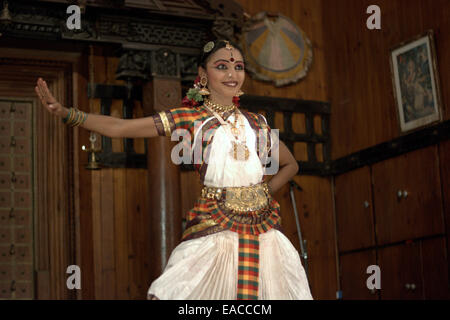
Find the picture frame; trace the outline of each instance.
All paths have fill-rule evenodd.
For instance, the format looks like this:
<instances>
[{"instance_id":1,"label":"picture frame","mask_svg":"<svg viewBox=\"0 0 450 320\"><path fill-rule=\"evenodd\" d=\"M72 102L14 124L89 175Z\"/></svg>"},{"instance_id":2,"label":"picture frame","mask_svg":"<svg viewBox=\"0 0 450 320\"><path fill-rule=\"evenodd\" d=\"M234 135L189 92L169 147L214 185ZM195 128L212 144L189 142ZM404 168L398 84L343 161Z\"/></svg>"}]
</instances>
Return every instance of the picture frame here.
<instances>
[{"instance_id":1,"label":"picture frame","mask_svg":"<svg viewBox=\"0 0 450 320\"><path fill-rule=\"evenodd\" d=\"M394 95L395 100L400 132L402 134L442 121L442 102L440 92L440 88L436 54L434 42L433 30L429 30L419 35L392 48L390 52L390 61Z\"/></svg>"}]
</instances>

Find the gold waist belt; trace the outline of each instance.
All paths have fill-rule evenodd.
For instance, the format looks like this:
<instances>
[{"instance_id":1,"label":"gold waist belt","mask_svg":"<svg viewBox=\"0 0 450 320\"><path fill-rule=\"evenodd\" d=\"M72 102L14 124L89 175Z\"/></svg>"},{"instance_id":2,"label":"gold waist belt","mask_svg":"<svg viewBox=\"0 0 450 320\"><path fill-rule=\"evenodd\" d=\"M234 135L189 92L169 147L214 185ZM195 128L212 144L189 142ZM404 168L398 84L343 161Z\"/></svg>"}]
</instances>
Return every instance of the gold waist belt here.
<instances>
[{"instance_id":1,"label":"gold waist belt","mask_svg":"<svg viewBox=\"0 0 450 320\"><path fill-rule=\"evenodd\" d=\"M205 186L202 188L201 195L203 198L219 200L224 200L224 204L226 208L236 211L253 211L268 207L269 190L266 182L258 184L246 187L229 187L223 188L209 187Z\"/></svg>"}]
</instances>

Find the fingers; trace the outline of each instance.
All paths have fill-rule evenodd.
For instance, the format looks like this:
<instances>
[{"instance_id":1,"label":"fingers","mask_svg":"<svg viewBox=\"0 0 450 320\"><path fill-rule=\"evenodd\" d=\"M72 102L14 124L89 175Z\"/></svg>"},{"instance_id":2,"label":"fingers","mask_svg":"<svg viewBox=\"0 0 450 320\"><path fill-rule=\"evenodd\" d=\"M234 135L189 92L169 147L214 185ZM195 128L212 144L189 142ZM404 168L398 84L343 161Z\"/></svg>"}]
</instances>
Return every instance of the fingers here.
<instances>
[{"instance_id":1,"label":"fingers","mask_svg":"<svg viewBox=\"0 0 450 320\"><path fill-rule=\"evenodd\" d=\"M45 81L41 78L39 78L37 82L37 90L35 89L44 105L56 103L57 102L50 92Z\"/></svg>"},{"instance_id":2,"label":"fingers","mask_svg":"<svg viewBox=\"0 0 450 320\"><path fill-rule=\"evenodd\" d=\"M37 85L35 88L35 91L41 102L44 106L53 111L56 107L55 106L48 98L48 96L43 88L44 85L46 85L44 81L40 78L39 79Z\"/></svg>"},{"instance_id":3,"label":"fingers","mask_svg":"<svg viewBox=\"0 0 450 320\"><path fill-rule=\"evenodd\" d=\"M44 104L46 104L46 99L43 87L43 80L40 78L39 77L37 84L37 89L36 91L39 97L43 102L44 100Z\"/></svg>"},{"instance_id":4,"label":"fingers","mask_svg":"<svg viewBox=\"0 0 450 320\"><path fill-rule=\"evenodd\" d=\"M39 88L36 85L35 90L35 91L40 100L42 104L43 105L47 107L48 105L44 98L43 97L41 92Z\"/></svg>"},{"instance_id":5,"label":"fingers","mask_svg":"<svg viewBox=\"0 0 450 320\"><path fill-rule=\"evenodd\" d=\"M43 81L43 92L46 99L53 102L53 100L54 100L52 95L49 90L45 81Z\"/></svg>"},{"instance_id":6,"label":"fingers","mask_svg":"<svg viewBox=\"0 0 450 320\"><path fill-rule=\"evenodd\" d=\"M38 81L38 87L40 91L41 95L44 99L44 100L48 100L48 93L47 95L48 88L46 91L46 83L40 78Z\"/></svg>"}]
</instances>

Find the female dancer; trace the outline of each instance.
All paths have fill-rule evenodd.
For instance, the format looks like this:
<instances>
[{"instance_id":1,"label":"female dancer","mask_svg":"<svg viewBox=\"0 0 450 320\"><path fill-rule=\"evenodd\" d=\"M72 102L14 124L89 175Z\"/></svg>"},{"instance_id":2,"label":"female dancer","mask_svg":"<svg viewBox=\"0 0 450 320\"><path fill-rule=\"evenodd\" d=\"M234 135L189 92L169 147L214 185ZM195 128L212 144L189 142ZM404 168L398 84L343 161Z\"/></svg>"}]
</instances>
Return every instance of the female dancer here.
<instances>
[{"instance_id":1,"label":"female dancer","mask_svg":"<svg viewBox=\"0 0 450 320\"><path fill-rule=\"evenodd\" d=\"M126 137L131 138L165 136L189 132L193 151L200 150L201 159L194 164L204 186L201 195L187 215L187 223L181 242L173 251L162 275L153 282L148 291L148 299L312 299L308 281L298 253L291 243L280 230L280 204L271 196L297 173L298 167L296 160L285 145L273 136L264 116L239 109L238 97L245 78L243 54L235 45L222 39L206 43L199 61L198 76L195 86L183 100L183 106L160 112L152 116L138 119L120 119L113 117L85 113L73 108L67 109L57 102L48 89L45 81L39 78L35 89L44 106L53 114L62 117L67 124L76 125L109 137ZM263 180L268 155L280 168L268 183Z\"/></svg>"}]
</instances>

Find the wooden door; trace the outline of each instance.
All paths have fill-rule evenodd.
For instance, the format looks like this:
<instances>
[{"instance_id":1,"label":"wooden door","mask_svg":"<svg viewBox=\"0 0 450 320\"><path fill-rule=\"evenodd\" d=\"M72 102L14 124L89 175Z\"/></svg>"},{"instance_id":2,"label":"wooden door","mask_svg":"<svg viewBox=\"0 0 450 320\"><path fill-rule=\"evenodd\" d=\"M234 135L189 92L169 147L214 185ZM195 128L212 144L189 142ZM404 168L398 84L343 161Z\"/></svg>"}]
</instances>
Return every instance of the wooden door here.
<instances>
[{"instance_id":1,"label":"wooden door","mask_svg":"<svg viewBox=\"0 0 450 320\"><path fill-rule=\"evenodd\" d=\"M0 196L0 298L9 299L64 299L75 297L76 292L67 289L66 282L68 276L66 272L68 266L75 263L75 221L73 203L73 160L70 153L72 145L69 132L59 119L49 114L37 100L34 89L38 75L45 77L50 88L58 100L64 103L69 99L71 84L71 64L67 62L21 59L16 52L13 57L7 57L9 50L2 47L0 57Z\"/></svg>"},{"instance_id":2,"label":"wooden door","mask_svg":"<svg viewBox=\"0 0 450 320\"><path fill-rule=\"evenodd\" d=\"M368 166L346 173L340 175L335 178L335 190L336 216L338 243L338 249L340 252L374 246L375 242L373 218L373 212L370 175L370 169Z\"/></svg>"},{"instance_id":3,"label":"wooden door","mask_svg":"<svg viewBox=\"0 0 450 320\"><path fill-rule=\"evenodd\" d=\"M20 100L12 98L0 97L0 213L0 299L31 299L35 297L34 287L33 244L33 201L33 156L32 113L34 104L30 101Z\"/></svg>"},{"instance_id":4,"label":"wooden door","mask_svg":"<svg viewBox=\"0 0 450 320\"><path fill-rule=\"evenodd\" d=\"M427 236L444 233L444 227L441 188L436 145L421 149L407 153L397 157L374 164L372 168L372 174L375 214L377 243L380 245Z\"/></svg>"}]
</instances>

